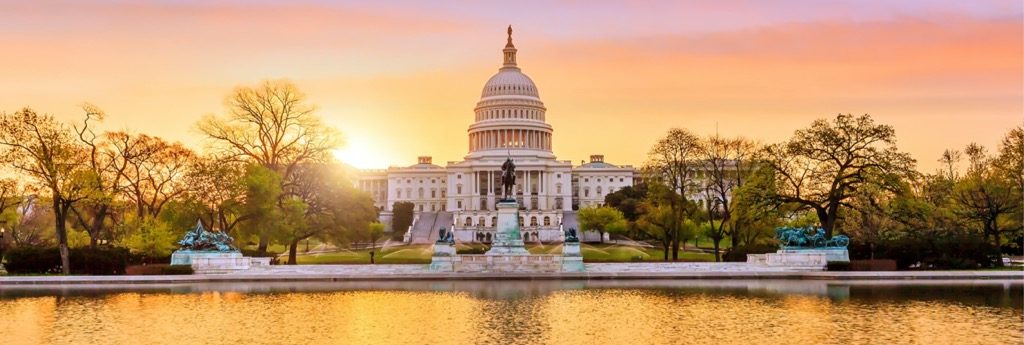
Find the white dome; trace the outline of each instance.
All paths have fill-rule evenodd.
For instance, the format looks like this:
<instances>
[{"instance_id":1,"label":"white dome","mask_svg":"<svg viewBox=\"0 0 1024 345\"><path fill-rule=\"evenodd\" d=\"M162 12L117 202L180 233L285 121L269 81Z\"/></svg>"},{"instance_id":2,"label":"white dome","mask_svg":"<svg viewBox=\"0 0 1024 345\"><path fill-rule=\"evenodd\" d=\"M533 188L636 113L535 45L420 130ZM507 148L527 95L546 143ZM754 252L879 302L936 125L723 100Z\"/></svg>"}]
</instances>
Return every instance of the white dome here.
<instances>
[{"instance_id":1,"label":"white dome","mask_svg":"<svg viewBox=\"0 0 1024 345\"><path fill-rule=\"evenodd\" d=\"M539 94L536 86L532 80L517 68L503 68L499 72L490 78L486 83L482 92L482 97L501 96L507 95L528 96L539 98Z\"/></svg>"}]
</instances>

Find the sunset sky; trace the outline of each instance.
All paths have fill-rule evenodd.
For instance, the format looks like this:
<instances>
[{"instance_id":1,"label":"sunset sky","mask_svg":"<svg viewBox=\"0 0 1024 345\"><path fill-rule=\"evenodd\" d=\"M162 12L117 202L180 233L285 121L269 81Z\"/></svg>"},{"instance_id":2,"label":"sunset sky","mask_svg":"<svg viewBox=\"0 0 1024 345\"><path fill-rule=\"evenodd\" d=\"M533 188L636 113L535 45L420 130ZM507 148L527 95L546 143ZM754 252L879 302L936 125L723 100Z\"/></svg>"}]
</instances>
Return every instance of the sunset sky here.
<instances>
[{"instance_id":1,"label":"sunset sky","mask_svg":"<svg viewBox=\"0 0 1024 345\"><path fill-rule=\"evenodd\" d=\"M514 1L474 2L407 1L300 2L122 1L96 2L0 1L0 111L13 112L27 105L66 120L79 119L84 101L106 110L105 129L143 132L201 147L204 142L194 125L203 114L224 114L224 100L233 87L270 79L288 78L306 92L321 117L344 133L349 146L339 155L361 169L413 164L417 155L433 155L435 163L460 160L467 151L466 130L484 82L500 68L506 25L513 25L519 65L537 84L554 132L554 152L561 159L578 161L599 152L611 163L642 164L650 145L670 127L685 127L699 134L741 135L767 143L783 140L815 119L841 113L868 114L896 128L900 147L918 159L918 169L931 173L942 150L976 141L993 149L1011 127L1024 124L1024 8L1020 0L992 1L737 1L693 2Z\"/></svg>"}]
</instances>

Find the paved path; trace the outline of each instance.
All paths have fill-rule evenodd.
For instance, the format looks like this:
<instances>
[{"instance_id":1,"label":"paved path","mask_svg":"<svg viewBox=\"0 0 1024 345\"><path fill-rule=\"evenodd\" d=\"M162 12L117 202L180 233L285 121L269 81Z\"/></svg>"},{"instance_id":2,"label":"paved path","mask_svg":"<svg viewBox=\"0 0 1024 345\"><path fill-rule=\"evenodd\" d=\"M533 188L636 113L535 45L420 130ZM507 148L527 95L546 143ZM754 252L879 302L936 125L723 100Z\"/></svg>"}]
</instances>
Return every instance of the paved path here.
<instances>
[{"instance_id":1,"label":"paved path","mask_svg":"<svg viewBox=\"0 0 1024 345\"><path fill-rule=\"evenodd\" d=\"M0 277L0 285L32 284L37 285L87 284L184 283L209 282L276 282L299 281L382 281L405 280L553 280L562 279L574 280L607 279L794 279L817 280L966 280L993 279L1024 282L1024 271L902 271L880 272L845 272L805 271L794 269L778 268L740 263L588 263L584 273L470 273L430 272L427 265L317 265L273 266L236 273L174 276L20 276Z\"/></svg>"}]
</instances>

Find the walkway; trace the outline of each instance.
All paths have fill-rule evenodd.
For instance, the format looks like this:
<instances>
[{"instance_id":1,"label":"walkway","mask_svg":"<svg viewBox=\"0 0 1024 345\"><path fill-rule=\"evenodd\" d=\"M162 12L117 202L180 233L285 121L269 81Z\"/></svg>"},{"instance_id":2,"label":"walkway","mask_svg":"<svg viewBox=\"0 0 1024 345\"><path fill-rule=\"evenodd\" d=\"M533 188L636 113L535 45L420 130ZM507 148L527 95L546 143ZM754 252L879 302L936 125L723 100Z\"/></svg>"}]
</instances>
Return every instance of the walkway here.
<instances>
[{"instance_id":1,"label":"walkway","mask_svg":"<svg viewBox=\"0 0 1024 345\"><path fill-rule=\"evenodd\" d=\"M968 280L991 279L1024 282L1024 271L900 271L878 272L845 272L809 271L761 266L742 263L681 263L587 263L585 273L466 273L430 272L427 265L284 265L226 274L167 276L0 276L0 286L21 284L44 285L79 284L187 283L204 282L256 282L307 281L369 281L406 280L491 280L610 279L794 279L817 280Z\"/></svg>"}]
</instances>

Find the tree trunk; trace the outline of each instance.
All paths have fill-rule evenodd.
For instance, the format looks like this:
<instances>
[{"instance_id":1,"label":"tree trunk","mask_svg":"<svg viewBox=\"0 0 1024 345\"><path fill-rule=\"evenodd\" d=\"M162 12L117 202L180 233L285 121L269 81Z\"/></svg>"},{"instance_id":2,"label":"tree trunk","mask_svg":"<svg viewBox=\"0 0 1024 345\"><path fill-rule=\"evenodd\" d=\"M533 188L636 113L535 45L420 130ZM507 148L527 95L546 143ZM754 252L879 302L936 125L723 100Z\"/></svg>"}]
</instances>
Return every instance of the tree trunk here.
<instances>
[{"instance_id":1,"label":"tree trunk","mask_svg":"<svg viewBox=\"0 0 1024 345\"><path fill-rule=\"evenodd\" d=\"M269 246L269 236L265 235L260 235L260 239L258 245L257 251L261 254L266 254L268 246Z\"/></svg>"},{"instance_id":2,"label":"tree trunk","mask_svg":"<svg viewBox=\"0 0 1024 345\"><path fill-rule=\"evenodd\" d=\"M717 238L713 238L713 243L715 255L715 260L716 262L720 262L722 261L720 253L720 246L721 238L719 237L715 237Z\"/></svg>"},{"instance_id":3,"label":"tree trunk","mask_svg":"<svg viewBox=\"0 0 1024 345\"><path fill-rule=\"evenodd\" d=\"M1004 267L1002 258L1001 237L999 232L993 229L992 233L995 240L997 258L996 263L996 267Z\"/></svg>"},{"instance_id":4,"label":"tree trunk","mask_svg":"<svg viewBox=\"0 0 1024 345\"><path fill-rule=\"evenodd\" d=\"M739 225L734 224L731 228L730 238L731 244L731 248L737 248L739 245L739 239L740 237L738 233L739 233L740 229Z\"/></svg>"},{"instance_id":5,"label":"tree trunk","mask_svg":"<svg viewBox=\"0 0 1024 345\"><path fill-rule=\"evenodd\" d=\"M290 242L289 246L288 261L288 265L296 265L297 248L299 240L295 239Z\"/></svg>"},{"instance_id":6,"label":"tree trunk","mask_svg":"<svg viewBox=\"0 0 1024 345\"><path fill-rule=\"evenodd\" d=\"M662 241L663 247L663 261L668 262L669 260L669 256L670 242L667 238Z\"/></svg>"},{"instance_id":7,"label":"tree trunk","mask_svg":"<svg viewBox=\"0 0 1024 345\"><path fill-rule=\"evenodd\" d=\"M70 274L70 263L66 225L66 221L68 208L63 206L59 198L58 197L54 197L53 205L55 217L55 228L61 260L62 272L64 275Z\"/></svg>"}]
</instances>

